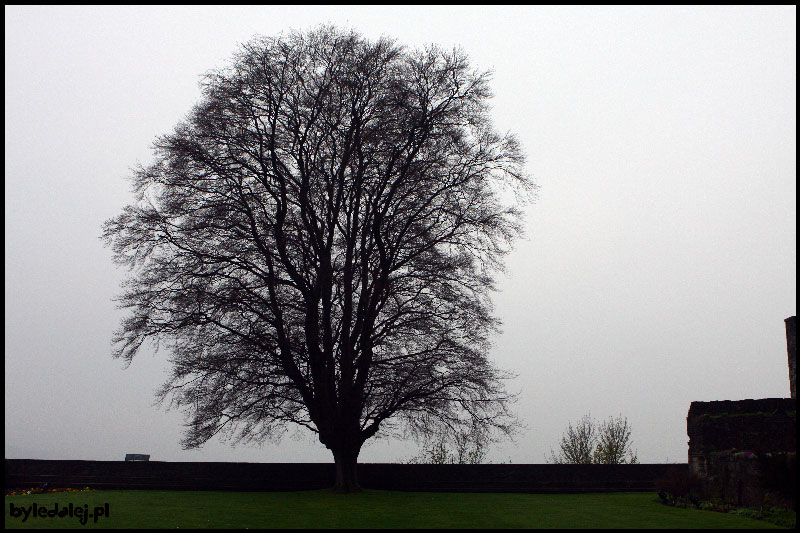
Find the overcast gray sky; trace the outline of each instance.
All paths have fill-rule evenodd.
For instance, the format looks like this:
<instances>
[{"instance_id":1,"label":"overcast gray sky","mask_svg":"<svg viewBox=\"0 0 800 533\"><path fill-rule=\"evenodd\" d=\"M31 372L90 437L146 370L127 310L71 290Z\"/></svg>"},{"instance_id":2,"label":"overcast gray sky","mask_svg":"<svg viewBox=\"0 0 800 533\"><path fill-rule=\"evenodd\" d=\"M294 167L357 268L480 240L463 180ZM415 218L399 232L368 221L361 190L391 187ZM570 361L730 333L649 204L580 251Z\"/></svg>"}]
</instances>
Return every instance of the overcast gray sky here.
<instances>
[{"instance_id":1,"label":"overcast gray sky","mask_svg":"<svg viewBox=\"0 0 800 533\"><path fill-rule=\"evenodd\" d=\"M150 161L153 138L170 130L200 98L199 75L227 64L239 45L257 34L271 35L326 23L356 29L372 40L385 34L412 48L429 43L463 47L477 67L494 69L494 117L499 130L517 132L528 156L528 170L542 189L527 213L527 236L510 255L495 298L497 313L505 324L491 355L498 365L519 375L508 386L521 395L515 410L527 427L514 441L495 446L488 460L541 464L568 425L587 413L599 418L624 414L633 427L634 445L642 462L686 462L686 415L691 401L789 396L784 318L796 314L796 7L324 7L5 7L5 458L121 460L125 453L148 453L156 461L331 461L331 455L307 433L289 433L280 444L234 448L216 439L199 450L180 450L183 414L154 406L154 392L167 377L166 353L145 351L127 369L111 356L111 335L123 314L112 300L127 272L114 266L99 237L102 223L132 200L127 179L133 166ZM402 461L417 452L413 443L385 439L364 447L361 462Z\"/></svg>"}]
</instances>

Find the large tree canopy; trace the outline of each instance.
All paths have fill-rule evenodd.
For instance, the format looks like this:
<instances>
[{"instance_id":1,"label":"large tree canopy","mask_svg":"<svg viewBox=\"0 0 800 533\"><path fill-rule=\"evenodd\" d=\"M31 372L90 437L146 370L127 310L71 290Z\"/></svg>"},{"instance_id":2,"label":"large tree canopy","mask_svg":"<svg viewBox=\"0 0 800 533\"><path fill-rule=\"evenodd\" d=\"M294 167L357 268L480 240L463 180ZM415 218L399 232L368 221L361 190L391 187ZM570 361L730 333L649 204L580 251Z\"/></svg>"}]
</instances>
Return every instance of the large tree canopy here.
<instances>
[{"instance_id":1,"label":"large tree canopy","mask_svg":"<svg viewBox=\"0 0 800 533\"><path fill-rule=\"evenodd\" d=\"M198 446L225 429L237 438L259 439L279 434L288 422L310 428L335 455L339 489L356 488L355 465L362 443L380 430L507 429L511 419L502 374L488 359L489 339L498 326L489 298L495 273L521 227L519 206L533 187L523 171L523 157L514 136L497 134L488 118L488 74L472 70L464 53L431 47L410 52L385 38L372 43L355 33L324 27L282 38L259 38L245 45L230 67L207 75L201 101L174 132L155 141L156 160L133 176L137 201L105 224L104 235L119 262L133 269L120 301L131 312L115 336L116 355L129 362L147 339L164 342L171 352L172 376L160 393L189 413L185 447Z\"/></svg>"}]
</instances>

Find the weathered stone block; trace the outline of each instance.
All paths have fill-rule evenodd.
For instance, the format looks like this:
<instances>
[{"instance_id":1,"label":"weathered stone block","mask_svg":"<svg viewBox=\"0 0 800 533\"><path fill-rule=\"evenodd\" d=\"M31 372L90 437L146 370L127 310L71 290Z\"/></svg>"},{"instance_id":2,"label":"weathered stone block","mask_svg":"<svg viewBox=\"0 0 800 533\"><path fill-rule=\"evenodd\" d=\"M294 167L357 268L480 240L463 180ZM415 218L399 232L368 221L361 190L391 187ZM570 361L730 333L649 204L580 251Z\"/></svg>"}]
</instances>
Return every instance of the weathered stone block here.
<instances>
[{"instance_id":1,"label":"weathered stone block","mask_svg":"<svg viewBox=\"0 0 800 533\"><path fill-rule=\"evenodd\" d=\"M692 402L687 419L687 432L689 436L689 467L691 472L705 479L710 492L727 502L739 505L762 505L767 500L780 501L794 505L794 490L781 480L796 477L796 400L788 398L770 398L757 400L701 402ZM790 467L794 469L792 473L783 471Z\"/></svg>"},{"instance_id":2,"label":"weathered stone block","mask_svg":"<svg viewBox=\"0 0 800 533\"><path fill-rule=\"evenodd\" d=\"M790 395L792 399L796 399L796 316L793 316L785 319L787 342L788 361L790 382Z\"/></svg>"}]
</instances>

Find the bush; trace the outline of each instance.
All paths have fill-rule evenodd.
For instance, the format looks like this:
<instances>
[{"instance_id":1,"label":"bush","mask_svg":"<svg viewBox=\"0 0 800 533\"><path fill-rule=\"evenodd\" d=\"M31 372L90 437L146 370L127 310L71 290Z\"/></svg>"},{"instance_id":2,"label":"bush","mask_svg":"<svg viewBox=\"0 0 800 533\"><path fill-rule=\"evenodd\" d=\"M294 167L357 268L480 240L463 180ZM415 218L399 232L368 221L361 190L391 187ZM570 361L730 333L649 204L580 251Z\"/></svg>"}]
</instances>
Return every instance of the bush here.
<instances>
[{"instance_id":1,"label":"bush","mask_svg":"<svg viewBox=\"0 0 800 533\"><path fill-rule=\"evenodd\" d=\"M703 479L695 474L685 470L675 470L668 476L657 483L657 487L658 495L665 504L670 505L678 505L685 506L691 504L699 509L701 501L707 497L707 491Z\"/></svg>"},{"instance_id":2,"label":"bush","mask_svg":"<svg viewBox=\"0 0 800 533\"><path fill-rule=\"evenodd\" d=\"M797 470L796 459L796 453L767 453L758 455L759 466L761 471L761 485L767 492L765 498L769 500L767 503L789 508L796 509Z\"/></svg>"}]
</instances>

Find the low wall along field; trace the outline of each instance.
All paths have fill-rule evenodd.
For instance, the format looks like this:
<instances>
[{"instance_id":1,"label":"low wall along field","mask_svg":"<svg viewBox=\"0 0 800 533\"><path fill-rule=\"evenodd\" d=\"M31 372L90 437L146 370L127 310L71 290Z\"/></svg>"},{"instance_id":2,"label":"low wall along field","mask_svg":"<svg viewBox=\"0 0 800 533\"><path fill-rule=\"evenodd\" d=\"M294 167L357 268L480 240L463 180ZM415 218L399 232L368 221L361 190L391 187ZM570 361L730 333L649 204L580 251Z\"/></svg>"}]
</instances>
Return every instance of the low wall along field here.
<instances>
[{"instance_id":1,"label":"low wall along field","mask_svg":"<svg viewBox=\"0 0 800 533\"><path fill-rule=\"evenodd\" d=\"M249 463L96 461L5 459L5 488L41 487L46 482L51 487L86 487L102 489L286 491L332 488L335 476L334 465L327 463ZM450 492L508 492L555 493L655 491L657 482L676 472L685 472L689 467L685 464L578 465L532 464L485 464L471 465L391 464L365 463L357 466L361 485L368 489Z\"/></svg>"}]
</instances>

